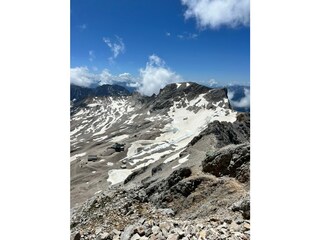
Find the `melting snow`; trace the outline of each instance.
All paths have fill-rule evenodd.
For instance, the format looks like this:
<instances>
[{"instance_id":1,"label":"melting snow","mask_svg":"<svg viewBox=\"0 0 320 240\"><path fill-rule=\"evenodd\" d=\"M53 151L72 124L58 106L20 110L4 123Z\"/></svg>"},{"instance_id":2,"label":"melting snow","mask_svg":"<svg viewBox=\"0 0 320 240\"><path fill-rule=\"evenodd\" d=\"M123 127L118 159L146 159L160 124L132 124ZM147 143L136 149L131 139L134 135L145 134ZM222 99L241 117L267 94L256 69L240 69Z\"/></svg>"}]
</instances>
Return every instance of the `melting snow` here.
<instances>
[{"instance_id":1,"label":"melting snow","mask_svg":"<svg viewBox=\"0 0 320 240\"><path fill-rule=\"evenodd\" d=\"M172 167L172 169L179 167L181 164L189 160L188 157L190 156L188 155L180 159L179 160L178 162L180 163L177 165Z\"/></svg>"},{"instance_id":2,"label":"melting snow","mask_svg":"<svg viewBox=\"0 0 320 240\"><path fill-rule=\"evenodd\" d=\"M78 154L77 154L73 156L70 158L71 162L77 159L77 157L81 157L86 155L86 152Z\"/></svg>"},{"instance_id":3,"label":"melting snow","mask_svg":"<svg viewBox=\"0 0 320 240\"><path fill-rule=\"evenodd\" d=\"M123 135L117 136L111 139L110 141L113 142L119 142L129 137L129 135L125 134Z\"/></svg>"},{"instance_id":4,"label":"melting snow","mask_svg":"<svg viewBox=\"0 0 320 240\"><path fill-rule=\"evenodd\" d=\"M108 177L107 181L111 182L111 185L113 185L124 181L132 172L132 170L128 169L112 169L114 170L109 170L108 173L109 177Z\"/></svg>"}]
</instances>

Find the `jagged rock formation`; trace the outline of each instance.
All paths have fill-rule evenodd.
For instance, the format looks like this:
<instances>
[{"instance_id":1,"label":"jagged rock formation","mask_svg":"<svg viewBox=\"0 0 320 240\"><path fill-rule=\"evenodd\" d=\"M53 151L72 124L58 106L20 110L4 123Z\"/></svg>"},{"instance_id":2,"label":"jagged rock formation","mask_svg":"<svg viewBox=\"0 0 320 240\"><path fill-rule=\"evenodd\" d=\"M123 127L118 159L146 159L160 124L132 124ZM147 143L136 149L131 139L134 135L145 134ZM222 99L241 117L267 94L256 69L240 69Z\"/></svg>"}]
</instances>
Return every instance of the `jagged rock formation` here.
<instances>
[{"instance_id":1,"label":"jagged rock formation","mask_svg":"<svg viewBox=\"0 0 320 240\"><path fill-rule=\"evenodd\" d=\"M212 153L208 153L206 158L202 162L203 171L210 173L218 177L227 175L231 177L235 177L237 179L241 182L245 182L249 180L250 172L250 165L249 167L250 159L250 144L242 144L240 145L227 147Z\"/></svg>"}]
</instances>

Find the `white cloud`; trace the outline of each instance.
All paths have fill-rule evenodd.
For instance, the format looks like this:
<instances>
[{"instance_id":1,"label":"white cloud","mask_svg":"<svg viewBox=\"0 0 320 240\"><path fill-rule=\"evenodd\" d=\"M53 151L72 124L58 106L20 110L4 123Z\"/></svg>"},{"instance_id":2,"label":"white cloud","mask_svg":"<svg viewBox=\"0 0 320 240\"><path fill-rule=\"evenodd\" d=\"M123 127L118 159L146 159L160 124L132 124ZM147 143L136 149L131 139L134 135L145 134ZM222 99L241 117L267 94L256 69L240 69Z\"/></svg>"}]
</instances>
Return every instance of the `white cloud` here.
<instances>
[{"instance_id":1,"label":"white cloud","mask_svg":"<svg viewBox=\"0 0 320 240\"><path fill-rule=\"evenodd\" d=\"M120 74L118 76L121 80L125 80L132 79L133 78L130 73L125 73L127 72Z\"/></svg>"},{"instance_id":2,"label":"white cloud","mask_svg":"<svg viewBox=\"0 0 320 240\"><path fill-rule=\"evenodd\" d=\"M87 67L76 67L70 69L70 79L71 83L80 86L85 87L89 87L97 83L97 79L95 75L96 74L92 74Z\"/></svg>"},{"instance_id":3,"label":"white cloud","mask_svg":"<svg viewBox=\"0 0 320 240\"><path fill-rule=\"evenodd\" d=\"M169 36L167 37L171 36L171 33L170 32L166 32L166 36Z\"/></svg>"},{"instance_id":4,"label":"white cloud","mask_svg":"<svg viewBox=\"0 0 320 240\"><path fill-rule=\"evenodd\" d=\"M162 59L155 55L150 55L148 63L147 61L146 66L144 69L140 69L140 82L141 80L140 86L138 90L141 94L145 95L150 96L155 93L156 94L158 94L160 89L166 86L167 84L182 81L182 77L177 74L176 73L171 71L168 67L166 67L165 63Z\"/></svg>"},{"instance_id":5,"label":"white cloud","mask_svg":"<svg viewBox=\"0 0 320 240\"><path fill-rule=\"evenodd\" d=\"M211 87L216 85L219 83L214 79L213 78L208 81L209 86L211 86Z\"/></svg>"},{"instance_id":6,"label":"white cloud","mask_svg":"<svg viewBox=\"0 0 320 240\"><path fill-rule=\"evenodd\" d=\"M180 39L184 40L197 39L198 35L199 34L193 33L184 32L183 34L179 34L176 36Z\"/></svg>"},{"instance_id":7,"label":"white cloud","mask_svg":"<svg viewBox=\"0 0 320 240\"><path fill-rule=\"evenodd\" d=\"M89 71L88 67L79 67L71 68L71 83L79 86L88 87L92 87L105 84L117 84L125 82L126 86L136 88L141 94L149 96L153 94L158 94L160 89L171 83L183 81L182 77L171 70L167 67L165 61L156 55L152 54L154 55L149 56L149 60L146 64L145 68L139 69L140 73L139 77L134 77L129 73L125 72L118 75L114 75L107 69L103 69L99 74L97 71L93 72Z\"/></svg>"},{"instance_id":8,"label":"white cloud","mask_svg":"<svg viewBox=\"0 0 320 240\"><path fill-rule=\"evenodd\" d=\"M229 100L231 101L233 99L234 95L235 92L233 91L229 91L228 89L227 95Z\"/></svg>"},{"instance_id":9,"label":"white cloud","mask_svg":"<svg viewBox=\"0 0 320 240\"><path fill-rule=\"evenodd\" d=\"M95 55L93 50L90 50L89 53L89 61L91 61L91 62L95 59Z\"/></svg>"},{"instance_id":10,"label":"white cloud","mask_svg":"<svg viewBox=\"0 0 320 240\"><path fill-rule=\"evenodd\" d=\"M98 80L99 78L99 85L109 84L113 84L114 80L114 78L112 74L110 73L108 69L104 69L99 75Z\"/></svg>"},{"instance_id":11,"label":"white cloud","mask_svg":"<svg viewBox=\"0 0 320 240\"><path fill-rule=\"evenodd\" d=\"M187 8L184 14L186 19L194 17L196 19L198 26L203 28L208 27L214 29L216 29L222 26L233 27L242 26L240 25L248 26L250 22L250 0L188 0L181 0L182 4L187 6Z\"/></svg>"},{"instance_id":12,"label":"white cloud","mask_svg":"<svg viewBox=\"0 0 320 240\"><path fill-rule=\"evenodd\" d=\"M71 68L70 71L70 79L71 83L79 86L86 87L94 87L98 85L109 84L116 84L120 82L125 82L127 86L133 87L137 87L141 85L137 82L137 79L132 76L128 73L122 73L118 75L112 75L108 69L104 69L99 73L97 73L98 68L95 68L91 69L95 72L90 72L87 66L84 67L79 67Z\"/></svg>"},{"instance_id":13,"label":"white cloud","mask_svg":"<svg viewBox=\"0 0 320 240\"><path fill-rule=\"evenodd\" d=\"M109 38L105 38L104 36L103 40L107 45L109 47L113 54L113 56L108 59L112 61L119 56L118 55L125 52L125 45L120 37L116 36L115 35L116 39L113 43Z\"/></svg>"},{"instance_id":14,"label":"white cloud","mask_svg":"<svg viewBox=\"0 0 320 240\"><path fill-rule=\"evenodd\" d=\"M250 89L245 88L244 90L244 94L245 96L238 101L234 101L232 100L234 96L234 92L228 92L228 97L230 101L232 106L244 108L246 108L250 107Z\"/></svg>"}]
</instances>

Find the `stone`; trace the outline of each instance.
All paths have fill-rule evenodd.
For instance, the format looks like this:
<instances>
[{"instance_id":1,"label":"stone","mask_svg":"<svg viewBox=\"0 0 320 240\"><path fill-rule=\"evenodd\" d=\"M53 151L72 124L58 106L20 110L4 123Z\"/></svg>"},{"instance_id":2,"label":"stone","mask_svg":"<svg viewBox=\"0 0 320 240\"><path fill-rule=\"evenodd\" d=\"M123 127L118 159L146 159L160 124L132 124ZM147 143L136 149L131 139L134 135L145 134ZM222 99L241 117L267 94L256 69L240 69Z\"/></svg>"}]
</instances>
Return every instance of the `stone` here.
<instances>
[{"instance_id":1,"label":"stone","mask_svg":"<svg viewBox=\"0 0 320 240\"><path fill-rule=\"evenodd\" d=\"M101 233L99 237L101 240L106 240L111 239L110 236L110 234L106 232L102 233Z\"/></svg>"},{"instance_id":2,"label":"stone","mask_svg":"<svg viewBox=\"0 0 320 240\"><path fill-rule=\"evenodd\" d=\"M139 224L143 225L146 220L145 218L140 218L138 222Z\"/></svg>"},{"instance_id":3,"label":"stone","mask_svg":"<svg viewBox=\"0 0 320 240\"><path fill-rule=\"evenodd\" d=\"M169 234L167 240L178 240L179 239L179 235L175 233L176 234Z\"/></svg>"},{"instance_id":4,"label":"stone","mask_svg":"<svg viewBox=\"0 0 320 240\"><path fill-rule=\"evenodd\" d=\"M147 228L145 232L145 236L148 237L152 234L152 232L151 228Z\"/></svg>"},{"instance_id":5,"label":"stone","mask_svg":"<svg viewBox=\"0 0 320 240\"><path fill-rule=\"evenodd\" d=\"M132 240L140 240L140 235L136 233L137 234L135 234L129 239Z\"/></svg>"},{"instance_id":6,"label":"stone","mask_svg":"<svg viewBox=\"0 0 320 240\"><path fill-rule=\"evenodd\" d=\"M154 234L158 234L160 232L160 228L157 226L153 226L152 229L152 233Z\"/></svg>"},{"instance_id":7,"label":"stone","mask_svg":"<svg viewBox=\"0 0 320 240\"><path fill-rule=\"evenodd\" d=\"M119 230L115 229L113 229L112 232L114 235L118 235L118 237L121 233Z\"/></svg>"},{"instance_id":8,"label":"stone","mask_svg":"<svg viewBox=\"0 0 320 240\"><path fill-rule=\"evenodd\" d=\"M230 229L236 232L240 231L241 227L240 225L233 221L230 225Z\"/></svg>"},{"instance_id":9,"label":"stone","mask_svg":"<svg viewBox=\"0 0 320 240\"><path fill-rule=\"evenodd\" d=\"M102 229L103 228L99 227L95 229L95 234L99 234L102 230Z\"/></svg>"},{"instance_id":10,"label":"stone","mask_svg":"<svg viewBox=\"0 0 320 240\"><path fill-rule=\"evenodd\" d=\"M170 230L170 226L169 223L165 222L160 222L159 226L162 231L164 229L168 231Z\"/></svg>"},{"instance_id":11,"label":"stone","mask_svg":"<svg viewBox=\"0 0 320 240\"><path fill-rule=\"evenodd\" d=\"M81 236L82 235L78 232L74 237L74 240L80 240Z\"/></svg>"},{"instance_id":12,"label":"stone","mask_svg":"<svg viewBox=\"0 0 320 240\"><path fill-rule=\"evenodd\" d=\"M175 228L174 227L173 232L178 234L180 236L184 236L184 231L183 231L179 228Z\"/></svg>"},{"instance_id":13,"label":"stone","mask_svg":"<svg viewBox=\"0 0 320 240\"><path fill-rule=\"evenodd\" d=\"M162 230L161 228L161 233L162 231L163 236L167 238L169 233L164 227Z\"/></svg>"},{"instance_id":14,"label":"stone","mask_svg":"<svg viewBox=\"0 0 320 240\"><path fill-rule=\"evenodd\" d=\"M199 234L199 240L206 240L207 238L207 231L203 230L201 230Z\"/></svg>"},{"instance_id":15,"label":"stone","mask_svg":"<svg viewBox=\"0 0 320 240\"><path fill-rule=\"evenodd\" d=\"M131 236L133 233L135 227L134 225L131 225L127 226L124 230L121 235L121 240L129 240Z\"/></svg>"},{"instance_id":16,"label":"stone","mask_svg":"<svg viewBox=\"0 0 320 240\"><path fill-rule=\"evenodd\" d=\"M142 226L138 226L135 230L134 232L139 234L141 236L145 235L145 228Z\"/></svg>"},{"instance_id":17,"label":"stone","mask_svg":"<svg viewBox=\"0 0 320 240\"><path fill-rule=\"evenodd\" d=\"M175 212L170 208L165 208L163 209L158 209L158 212L164 215L170 216L174 216L175 214Z\"/></svg>"},{"instance_id":18,"label":"stone","mask_svg":"<svg viewBox=\"0 0 320 240\"><path fill-rule=\"evenodd\" d=\"M244 223L243 226L246 230L250 230L250 224L246 223Z\"/></svg>"}]
</instances>

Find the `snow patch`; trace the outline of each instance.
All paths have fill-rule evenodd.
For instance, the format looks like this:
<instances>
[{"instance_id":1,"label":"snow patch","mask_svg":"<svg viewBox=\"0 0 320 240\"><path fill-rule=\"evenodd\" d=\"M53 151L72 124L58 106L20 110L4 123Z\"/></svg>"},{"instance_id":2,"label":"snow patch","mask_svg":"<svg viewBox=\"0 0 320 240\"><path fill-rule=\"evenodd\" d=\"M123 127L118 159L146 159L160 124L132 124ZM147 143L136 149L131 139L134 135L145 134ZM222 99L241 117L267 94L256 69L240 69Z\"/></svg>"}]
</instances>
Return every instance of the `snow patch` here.
<instances>
[{"instance_id":1,"label":"snow patch","mask_svg":"<svg viewBox=\"0 0 320 240\"><path fill-rule=\"evenodd\" d=\"M107 181L111 183L111 185L113 185L124 181L132 172L132 170L128 169L111 169L113 170L109 170L108 173L109 177L108 177Z\"/></svg>"},{"instance_id":2,"label":"snow patch","mask_svg":"<svg viewBox=\"0 0 320 240\"><path fill-rule=\"evenodd\" d=\"M82 157L86 155L86 152L82 153L80 153L75 155L70 158L71 162L75 160L79 157Z\"/></svg>"},{"instance_id":3,"label":"snow patch","mask_svg":"<svg viewBox=\"0 0 320 240\"><path fill-rule=\"evenodd\" d=\"M110 141L113 142L119 142L129 137L129 135L125 134L123 135L117 136L111 139Z\"/></svg>"}]
</instances>

